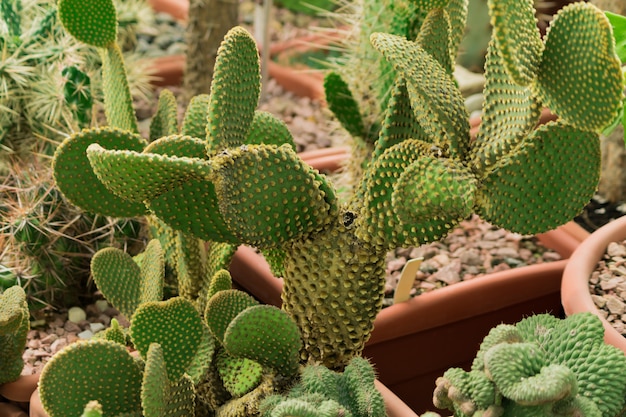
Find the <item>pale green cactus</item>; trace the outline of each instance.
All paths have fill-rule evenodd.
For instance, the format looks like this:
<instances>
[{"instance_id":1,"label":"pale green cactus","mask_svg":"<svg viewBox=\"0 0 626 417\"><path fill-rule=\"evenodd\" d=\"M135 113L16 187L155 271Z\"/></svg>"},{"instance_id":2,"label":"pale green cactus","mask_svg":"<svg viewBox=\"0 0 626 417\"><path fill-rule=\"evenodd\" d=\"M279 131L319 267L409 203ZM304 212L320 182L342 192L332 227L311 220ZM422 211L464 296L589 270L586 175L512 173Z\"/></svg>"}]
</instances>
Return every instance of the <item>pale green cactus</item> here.
<instances>
[{"instance_id":1,"label":"pale green cactus","mask_svg":"<svg viewBox=\"0 0 626 417\"><path fill-rule=\"evenodd\" d=\"M426 25L413 41L400 36L378 33L371 36L373 47L382 53L396 75L371 160L351 202L340 203L330 182L299 159L280 120L256 112L260 74L255 42L243 28L233 28L223 41L216 64L212 95L190 106L185 121L207 117L206 129L190 128L198 137L169 133L149 144L128 128L123 116L112 117L110 127L83 131L68 138L55 153L56 182L71 201L97 211L139 214L149 211L171 227L204 240L234 244L247 243L283 256L284 281L283 308L296 322L304 341L300 360L340 370L363 349L383 301L385 253L391 248L420 244L439 239L473 211L496 225L527 235L552 229L574 217L595 193L600 162L598 131L617 117L622 100L622 77L606 17L593 6L579 2L559 12L545 41L539 37L530 6L517 8L504 19L492 18L495 28L487 62L484 119L476 141L470 141L468 117L461 94L450 75L450 58L458 42L454 30L461 14L447 11L464 9L464 2L415 2L424 10ZM548 103L560 117L558 121L535 130L541 103ZM493 13L516 7L520 0L494 0L490 2ZM112 111L130 115L127 104L111 99ZM535 46L524 50L511 43L507 33ZM447 54L445 43L433 41L443 35L450 39ZM554 56L567 58L568 66L557 65ZM356 130L361 128L354 118L345 117ZM355 108L347 99L342 108ZM595 95L595 102L580 98ZM84 184L96 184L85 191ZM581 70L588 76L578 79Z\"/></svg>"},{"instance_id":2,"label":"pale green cactus","mask_svg":"<svg viewBox=\"0 0 626 417\"><path fill-rule=\"evenodd\" d=\"M482 343L469 372L458 368L451 368L438 378L434 398L435 405L439 408L448 408L456 417L490 415L495 417L504 415L531 416L577 415L610 417L618 415L624 406L626 391L626 359L619 349L603 342L604 328L599 318L591 313L580 313L561 320L546 314L529 317L514 325L500 325L492 329Z\"/></svg>"},{"instance_id":3,"label":"pale green cactus","mask_svg":"<svg viewBox=\"0 0 626 417\"><path fill-rule=\"evenodd\" d=\"M30 329L30 315L26 300L26 295L23 289L19 286L13 286L0 293L0 359L3 365L0 374L0 384L13 381L19 378L24 365L22 358L22 354L26 344L27 334Z\"/></svg>"}]
</instances>

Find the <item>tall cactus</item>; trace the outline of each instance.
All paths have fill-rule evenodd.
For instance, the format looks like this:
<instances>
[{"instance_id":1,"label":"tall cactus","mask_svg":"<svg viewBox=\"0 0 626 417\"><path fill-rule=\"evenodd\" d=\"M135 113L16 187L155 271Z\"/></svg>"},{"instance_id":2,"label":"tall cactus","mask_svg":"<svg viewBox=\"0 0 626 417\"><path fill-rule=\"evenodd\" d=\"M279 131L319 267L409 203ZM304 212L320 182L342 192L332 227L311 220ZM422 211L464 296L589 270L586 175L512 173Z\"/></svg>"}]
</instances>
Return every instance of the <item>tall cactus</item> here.
<instances>
[{"instance_id":1,"label":"tall cactus","mask_svg":"<svg viewBox=\"0 0 626 417\"><path fill-rule=\"evenodd\" d=\"M381 52L396 74L373 156L351 202L340 204L329 181L301 161L289 144L290 137L279 120L256 112L259 88L259 68L255 42L243 28L231 29L219 50L212 90L206 109L206 134L198 138L171 134L148 144L121 123L110 127L83 131L68 138L55 154L56 182L73 202L104 211L133 206L132 213L149 211L171 226L204 240L248 244L283 255L284 275L283 309L296 321L304 341L300 359L340 370L363 349L382 304L385 255L388 249L438 240L473 211L495 224L526 235L552 229L576 216L593 194L597 183L600 158L597 132L616 117L622 100L622 76L607 19L598 9L585 3L576 3L559 12L545 41L538 35L531 0L490 0L494 33L488 58L484 122L476 140L470 142L468 118L461 95L448 69L455 42L450 22L457 17L446 10L453 1L415 1L428 23L414 41L395 35L379 33L371 35L372 47ZM561 119L535 130L541 103L548 103ZM83 189L87 178L99 188L97 194ZM120 104L118 111L129 114L127 103ZM444 35L450 42L434 42Z\"/></svg>"}]
</instances>

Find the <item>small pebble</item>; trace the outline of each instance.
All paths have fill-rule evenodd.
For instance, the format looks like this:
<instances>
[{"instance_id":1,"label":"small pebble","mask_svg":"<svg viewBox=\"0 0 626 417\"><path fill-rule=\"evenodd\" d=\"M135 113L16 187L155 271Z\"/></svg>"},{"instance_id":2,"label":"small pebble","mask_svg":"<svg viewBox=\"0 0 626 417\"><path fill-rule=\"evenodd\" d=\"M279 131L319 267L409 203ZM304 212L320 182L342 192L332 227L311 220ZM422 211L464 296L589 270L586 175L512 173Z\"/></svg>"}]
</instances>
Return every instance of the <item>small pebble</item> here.
<instances>
[{"instance_id":1,"label":"small pebble","mask_svg":"<svg viewBox=\"0 0 626 417\"><path fill-rule=\"evenodd\" d=\"M86 313L82 308L78 307L71 307L68 311L68 320L73 323L78 323L82 321L86 320Z\"/></svg>"},{"instance_id":2,"label":"small pebble","mask_svg":"<svg viewBox=\"0 0 626 417\"><path fill-rule=\"evenodd\" d=\"M78 338L86 340L87 339L91 339L94 335L94 333L90 330L85 330L79 333L78 334Z\"/></svg>"}]
</instances>

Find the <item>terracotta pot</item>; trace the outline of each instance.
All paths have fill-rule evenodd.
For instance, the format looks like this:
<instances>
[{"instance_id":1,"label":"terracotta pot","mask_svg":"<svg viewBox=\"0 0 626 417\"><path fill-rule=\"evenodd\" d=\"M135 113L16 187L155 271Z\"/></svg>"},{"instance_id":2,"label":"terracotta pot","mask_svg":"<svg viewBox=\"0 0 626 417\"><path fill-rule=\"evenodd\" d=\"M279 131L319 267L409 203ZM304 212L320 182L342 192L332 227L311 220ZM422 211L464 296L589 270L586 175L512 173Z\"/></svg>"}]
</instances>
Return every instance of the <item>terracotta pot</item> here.
<instances>
[{"instance_id":1,"label":"terracotta pot","mask_svg":"<svg viewBox=\"0 0 626 417\"><path fill-rule=\"evenodd\" d=\"M562 303L566 314L570 315L580 312L592 312L600 317L605 327L605 334L604 338L606 342L619 348L626 353L626 339L617 331L601 316L592 299L589 289L589 278L611 242L618 242L626 239L626 217L621 217L603 226L592 233L574 252L570 258L564 271L561 290Z\"/></svg>"},{"instance_id":2,"label":"terracotta pot","mask_svg":"<svg viewBox=\"0 0 626 417\"><path fill-rule=\"evenodd\" d=\"M21 376L15 381L0 385L0 397L8 402L0 402L0 416L7 417L28 417L29 405L32 393L36 390L39 379L39 374L34 375L25 375Z\"/></svg>"}]
</instances>

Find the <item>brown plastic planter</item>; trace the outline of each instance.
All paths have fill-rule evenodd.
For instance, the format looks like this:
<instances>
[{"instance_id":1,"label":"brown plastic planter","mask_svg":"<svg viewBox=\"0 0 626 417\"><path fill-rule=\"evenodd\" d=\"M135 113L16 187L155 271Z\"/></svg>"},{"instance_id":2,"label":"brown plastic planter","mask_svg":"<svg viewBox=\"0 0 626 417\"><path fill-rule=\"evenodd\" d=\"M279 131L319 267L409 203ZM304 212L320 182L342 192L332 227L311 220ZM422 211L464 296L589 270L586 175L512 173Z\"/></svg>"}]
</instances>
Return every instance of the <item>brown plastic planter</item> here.
<instances>
[{"instance_id":1,"label":"brown plastic planter","mask_svg":"<svg viewBox=\"0 0 626 417\"><path fill-rule=\"evenodd\" d=\"M21 376L15 381L3 384L0 384L0 407L0 416L5 417L28 417L29 407L31 396L36 389L39 379L39 374L34 375L25 375ZM5 400L7 402L1 402Z\"/></svg>"},{"instance_id":2,"label":"brown plastic planter","mask_svg":"<svg viewBox=\"0 0 626 417\"><path fill-rule=\"evenodd\" d=\"M564 271L561 292L563 306L566 314L570 315L581 312L590 312L599 316L604 324L605 330L604 338L606 342L619 348L626 353L626 339L617 331L601 316L592 299L589 289L589 278L604 254L610 242L618 242L626 239L626 217L621 217L603 226L592 233L576 250L571 256Z\"/></svg>"}]
</instances>

